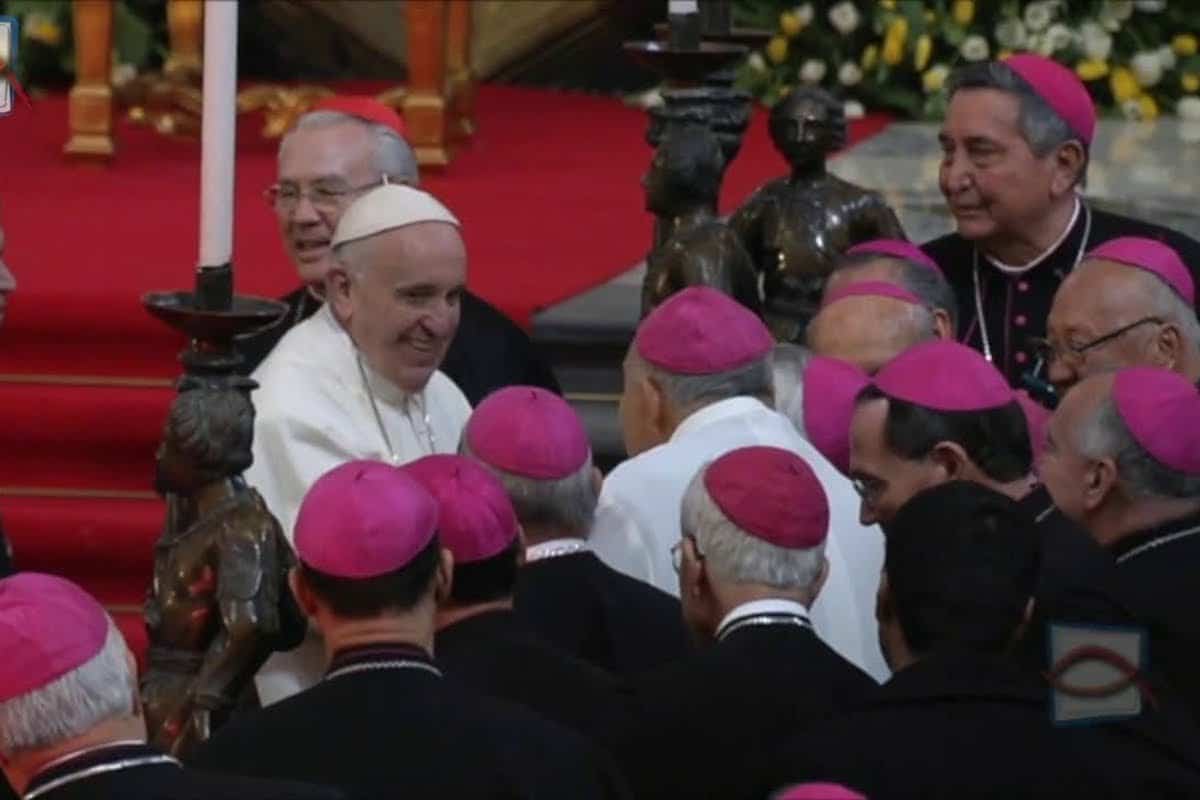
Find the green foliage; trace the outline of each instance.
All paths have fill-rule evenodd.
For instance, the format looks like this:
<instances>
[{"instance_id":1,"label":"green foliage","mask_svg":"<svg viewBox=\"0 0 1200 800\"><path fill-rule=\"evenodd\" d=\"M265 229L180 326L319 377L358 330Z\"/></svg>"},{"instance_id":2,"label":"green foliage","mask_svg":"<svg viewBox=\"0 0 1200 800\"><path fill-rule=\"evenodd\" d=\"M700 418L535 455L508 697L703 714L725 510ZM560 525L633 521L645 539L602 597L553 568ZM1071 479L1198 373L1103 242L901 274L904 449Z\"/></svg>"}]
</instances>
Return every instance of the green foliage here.
<instances>
[{"instance_id":1,"label":"green foliage","mask_svg":"<svg viewBox=\"0 0 1200 800\"><path fill-rule=\"evenodd\" d=\"M941 91L942 76L962 63L1019 51L1040 52L1078 71L1101 109L1142 118L1173 109L1182 97L1196 95L1200 72L1200 54L1190 53L1200 35L1200 0L1171 0L1165 3L1123 0L736 0L735 17L738 23L775 31L775 41L761 52L752 55L740 73L743 86L765 102L772 102L800 80L805 63L816 59L825 65L820 84L848 99L861 101L868 109L886 109L912 118L937 118L945 112L946 100ZM861 75L853 68L842 70L847 62L861 66ZM822 70L810 64L809 78Z\"/></svg>"},{"instance_id":2,"label":"green foliage","mask_svg":"<svg viewBox=\"0 0 1200 800\"><path fill-rule=\"evenodd\" d=\"M0 13L19 18L21 27L21 40L18 46L18 59L14 67L18 76L27 86L47 88L67 85L73 80L75 67L72 0L0 0ZM121 0L114 7L114 64L129 64L140 71L160 63L166 52L165 5L157 0Z\"/></svg>"}]
</instances>

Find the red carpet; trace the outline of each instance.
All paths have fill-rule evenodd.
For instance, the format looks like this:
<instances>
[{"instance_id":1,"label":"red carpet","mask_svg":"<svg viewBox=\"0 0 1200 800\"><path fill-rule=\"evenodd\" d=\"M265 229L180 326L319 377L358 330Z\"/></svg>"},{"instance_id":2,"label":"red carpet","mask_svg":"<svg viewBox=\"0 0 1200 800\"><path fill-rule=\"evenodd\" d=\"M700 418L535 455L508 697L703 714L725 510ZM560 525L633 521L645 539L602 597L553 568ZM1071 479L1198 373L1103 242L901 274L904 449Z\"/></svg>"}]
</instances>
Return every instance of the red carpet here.
<instances>
[{"instance_id":1,"label":"red carpet","mask_svg":"<svg viewBox=\"0 0 1200 800\"><path fill-rule=\"evenodd\" d=\"M148 496L158 431L172 392L162 382L178 374L175 356L182 343L140 309L139 296L147 290L189 288L197 251L199 143L164 138L147 129L119 123L117 159L107 167L67 163L60 155L66 132L66 100L58 95L0 120L0 218L7 235L6 259L20 282L0 338L0 409L4 414L4 458L0 463L0 509L23 567L59 570L79 578L114 603L135 603L143 591L160 518L158 502ZM610 279L643 256L652 231L638 182L652 154L644 142L645 115L611 98L486 85L478 92L478 135L446 171L425 173L425 186L444 200L465 224L471 288L524 324L533 311ZM296 284L261 192L273 179L275 142L260 138L260 119L248 116L239 123L235 253L237 291L277 297ZM783 171L759 113L726 180L723 208L732 208L759 183ZM852 124L852 143L883 129L888 120L874 116Z\"/></svg>"}]
</instances>

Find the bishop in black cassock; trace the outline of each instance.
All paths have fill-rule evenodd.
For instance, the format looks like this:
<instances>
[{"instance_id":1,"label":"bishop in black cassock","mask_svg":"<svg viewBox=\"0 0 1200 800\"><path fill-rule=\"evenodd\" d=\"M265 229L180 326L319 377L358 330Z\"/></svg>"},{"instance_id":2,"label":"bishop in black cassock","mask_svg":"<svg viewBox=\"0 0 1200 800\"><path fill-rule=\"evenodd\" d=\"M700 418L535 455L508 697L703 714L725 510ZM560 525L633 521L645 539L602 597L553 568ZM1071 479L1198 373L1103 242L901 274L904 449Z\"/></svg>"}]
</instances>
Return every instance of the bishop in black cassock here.
<instances>
[{"instance_id":1,"label":"bishop in black cassock","mask_svg":"<svg viewBox=\"0 0 1200 800\"><path fill-rule=\"evenodd\" d=\"M1104 211L1083 198L1080 192L1096 127L1096 112L1088 93L1073 71L1037 55L1022 54L1001 61L967 66L951 78L951 99L939 138L944 153L939 182L958 230L924 245L925 251L937 261L958 295L960 340L986 353L1017 387L1027 372L1044 381L1046 365L1037 363L1035 340L1043 336L1055 289L1089 249L1119 236L1141 236L1162 240L1174 248L1194 271L1200 270L1200 242L1165 227ZM1043 138L1030 139L1031 130Z\"/></svg>"},{"instance_id":2,"label":"bishop in black cassock","mask_svg":"<svg viewBox=\"0 0 1200 800\"><path fill-rule=\"evenodd\" d=\"M1037 584L1041 554L1040 534L1013 500L983 487L962 481L939 485L913 497L887 527L887 553L877 613L894 676L848 712L804 732L775 754L763 790L802 780L831 780L851 786L869 797L920 800L962 798L1059 798L1188 797L1200 790L1200 731L1186 715L1150 709L1123 720L1081 720L1073 725L1056 724L1051 689L1042 673L1012 656L1011 649L1024 623Z\"/></svg>"},{"instance_id":3,"label":"bishop in black cassock","mask_svg":"<svg viewBox=\"0 0 1200 800\"><path fill-rule=\"evenodd\" d=\"M448 675L480 692L526 706L533 711L602 741L614 725L616 683L608 674L544 642L511 608L520 552L520 530L510 501L500 481L478 461L456 455L431 455L403 467L425 487L439 503L439 539L454 557L454 573L450 593L439 602L434 650Z\"/></svg>"},{"instance_id":4,"label":"bishop in black cassock","mask_svg":"<svg viewBox=\"0 0 1200 800\"><path fill-rule=\"evenodd\" d=\"M619 676L631 676L679 658L689 650L678 600L659 589L610 568L588 549L587 537L593 523L599 488L599 476L594 467L586 431L577 413L562 399L537 387L521 386L499 390L474 409L464 432L463 452L491 469L504 484L520 522L527 548L517 577L515 607L518 616L547 641L578 658Z\"/></svg>"},{"instance_id":5,"label":"bishop in black cassock","mask_svg":"<svg viewBox=\"0 0 1200 800\"><path fill-rule=\"evenodd\" d=\"M1056 446L1048 450L1042 465L1043 478L1058 507L1085 527L1108 552L1114 564L1116 591L1147 636L1149 665L1164 676L1196 719L1200 722L1200 616L1200 584L1194 579L1200 552L1200 390L1179 374L1151 367L1134 367L1085 379L1068 393L1050 422L1050 434Z\"/></svg>"},{"instance_id":6,"label":"bishop in black cassock","mask_svg":"<svg viewBox=\"0 0 1200 800\"><path fill-rule=\"evenodd\" d=\"M683 534L675 551L686 618L706 645L702 652L633 681L627 692L633 726L619 738L617 754L638 797L727 798L747 796L763 779L761 756L775 744L835 710L850 705L875 686L874 681L819 640L806 613L829 568L822 549L829 525L828 505L821 485L809 466L795 454L772 447L748 447L729 452L711 463L692 481L683 502Z\"/></svg>"},{"instance_id":7,"label":"bishop in black cassock","mask_svg":"<svg viewBox=\"0 0 1200 800\"><path fill-rule=\"evenodd\" d=\"M337 467L316 482L306 497L295 526L295 545L300 564L293 579L299 605L321 627L331 664L320 684L222 728L196 760L203 767L250 776L291 776L340 787L357 800L373 800L398 796L496 798L572 797L599 798L621 796L621 783L582 736L516 706L480 695L447 677L432 655L435 601L449 592L453 557L438 544L438 503L409 473L388 464L359 461Z\"/></svg>"}]
</instances>

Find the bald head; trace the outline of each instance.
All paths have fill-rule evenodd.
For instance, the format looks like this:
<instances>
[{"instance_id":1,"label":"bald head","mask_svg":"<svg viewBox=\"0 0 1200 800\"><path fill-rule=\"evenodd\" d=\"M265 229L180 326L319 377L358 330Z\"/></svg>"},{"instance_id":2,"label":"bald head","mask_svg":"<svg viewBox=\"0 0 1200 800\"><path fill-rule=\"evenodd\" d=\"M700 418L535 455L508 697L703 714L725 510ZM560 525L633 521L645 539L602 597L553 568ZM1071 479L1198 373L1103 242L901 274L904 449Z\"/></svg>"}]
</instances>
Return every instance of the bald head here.
<instances>
[{"instance_id":1,"label":"bald head","mask_svg":"<svg viewBox=\"0 0 1200 800\"><path fill-rule=\"evenodd\" d=\"M832 292L850 283L873 281L888 283L902 287L917 297L933 314L939 338L953 339L957 324L957 300L952 287L940 273L924 265L896 257L871 253L862 253L845 257L827 279L824 296L828 297Z\"/></svg>"},{"instance_id":2,"label":"bald head","mask_svg":"<svg viewBox=\"0 0 1200 800\"><path fill-rule=\"evenodd\" d=\"M1047 336L1055 353L1049 364L1049 378L1061 394L1083 379L1099 373L1134 365L1155 366L1179 372L1193 381L1200 380L1200 324L1193 309L1161 279L1141 269L1102 259L1087 259L1063 281L1056 294L1047 323ZM1071 352L1127 327L1126 331L1079 354Z\"/></svg>"},{"instance_id":3,"label":"bald head","mask_svg":"<svg viewBox=\"0 0 1200 800\"><path fill-rule=\"evenodd\" d=\"M834 358L854 364L868 373L873 373L897 355L915 344L936 338L934 317L927 309L895 298L870 296L854 296L844 298L823 308L811 322L807 331L807 345L814 355Z\"/></svg>"}]
</instances>

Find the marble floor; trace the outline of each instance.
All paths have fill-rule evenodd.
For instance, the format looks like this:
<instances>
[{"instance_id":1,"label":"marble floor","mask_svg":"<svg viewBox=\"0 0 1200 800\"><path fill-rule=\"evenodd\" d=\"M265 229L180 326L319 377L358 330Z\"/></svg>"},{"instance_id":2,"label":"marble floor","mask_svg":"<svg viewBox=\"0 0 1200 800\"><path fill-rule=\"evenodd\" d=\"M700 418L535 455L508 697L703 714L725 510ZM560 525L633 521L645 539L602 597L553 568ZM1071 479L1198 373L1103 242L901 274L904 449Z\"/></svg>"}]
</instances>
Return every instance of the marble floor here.
<instances>
[{"instance_id":1,"label":"marble floor","mask_svg":"<svg viewBox=\"0 0 1200 800\"><path fill-rule=\"evenodd\" d=\"M1200 238L1200 123L1169 118L1150 123L1101 120L1092 150L1085 195L1095 205L1119 213L1152 220ZM638 264L603 285L534 315L533 336L548 352L565 390L584 416L599 454L619 455L620 443L616 427L615 400L620 388L620 354L637 324L643 266ZM895 209L911 241L923 242L950 231L953 227L937 185L940 152L936 141L937 125L925 123L898 123L830 162L831 171L846 180L882 192Z\"/></svg>"}]
</instances>

